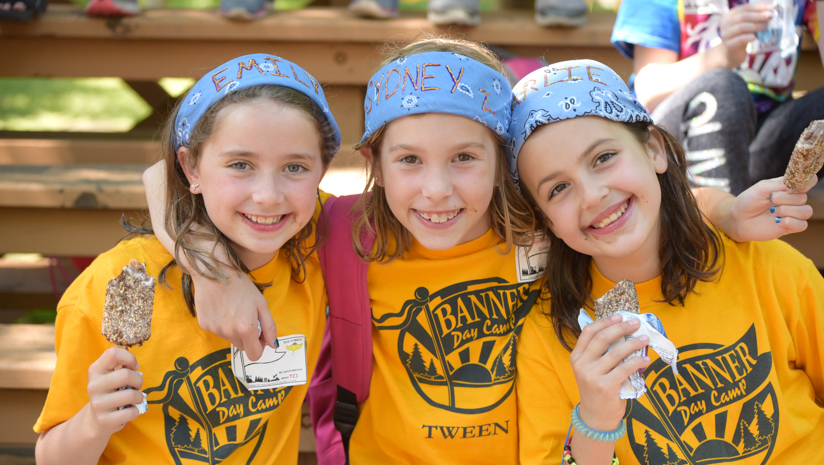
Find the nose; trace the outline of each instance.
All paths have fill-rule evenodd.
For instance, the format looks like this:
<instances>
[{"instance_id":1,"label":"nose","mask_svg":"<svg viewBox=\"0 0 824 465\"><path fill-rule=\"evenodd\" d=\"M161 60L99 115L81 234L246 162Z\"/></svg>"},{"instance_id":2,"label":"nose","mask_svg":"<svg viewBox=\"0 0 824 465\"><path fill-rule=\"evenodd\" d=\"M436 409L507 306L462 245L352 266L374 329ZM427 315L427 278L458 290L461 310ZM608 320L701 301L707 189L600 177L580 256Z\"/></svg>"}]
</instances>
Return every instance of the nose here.
<instances>
[{"instance_id":1,"label":"nose","mask_svg":"<svg viewBox=\"0 0 824 465\"><path fill-rule=\"evenodd\" d=\"M283 186L277 176L272 174L262 174L257 176L253 182L251 195L252 199L256 204L264 206L280 204L284 199Z\"/></svg>"},{"instance_id":2,"label":"nose","mask_svg":"<svg viewBox=\"0 0 824 465\"><path fill-rule=\"evenodd\" d=\"M589 179L579 183L580 187L582 208L585 210L599 206L604 198L608 196L609 190L606 186L593 179Z\"/></svg>"},{"instance_id":3,"label":"nose","mask_svg":"<svg viewBox=\"0 0 824 465\"><path fill-rule=\"evenodd\" d=\"M422 188L422 193L427 199L436 200L450 196L453 191L453 182L449 169L439 166L433 166L425 172Z\"/></svg>"}]
</instances>

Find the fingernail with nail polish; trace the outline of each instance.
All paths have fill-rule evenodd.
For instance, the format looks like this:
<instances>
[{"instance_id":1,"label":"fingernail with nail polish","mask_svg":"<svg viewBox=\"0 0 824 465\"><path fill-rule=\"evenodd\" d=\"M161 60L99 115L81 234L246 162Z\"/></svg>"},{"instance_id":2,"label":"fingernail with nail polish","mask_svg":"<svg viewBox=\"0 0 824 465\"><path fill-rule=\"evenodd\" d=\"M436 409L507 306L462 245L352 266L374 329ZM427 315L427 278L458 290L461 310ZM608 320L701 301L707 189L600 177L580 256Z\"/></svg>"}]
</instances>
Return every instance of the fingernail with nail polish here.
<instances>
[{"instance_id":1,"label":"fingernail with nail polish","mask_svg":"<svg viewBox=\"0 0 824 465\"><path fill-rule=\"evenodd\" d=\"M781 221L781 217L776 217L775 220L776 223L780 223Z\"/></svg>"},{"instance_id":2,"label":"fingernail with nail polish","mask_svg":"<svg viewBox=\"0 0 824 465\"><path fill-rule=\"evenodd\" d=\"M771 206L770 209L770 213L775 213L776 209L776 206Z\"/></svg>"},{"instance_id":3,"label":"fingernail with nail polish","mask_svg":"<svg viewBox=\"0 0 824 465\"><path fill-rule=\"evenodd\" d=\"M279 348L279 343L277 338L275 338L273 344L276 350L277 349Z\"/></svg>"}]
</instances>

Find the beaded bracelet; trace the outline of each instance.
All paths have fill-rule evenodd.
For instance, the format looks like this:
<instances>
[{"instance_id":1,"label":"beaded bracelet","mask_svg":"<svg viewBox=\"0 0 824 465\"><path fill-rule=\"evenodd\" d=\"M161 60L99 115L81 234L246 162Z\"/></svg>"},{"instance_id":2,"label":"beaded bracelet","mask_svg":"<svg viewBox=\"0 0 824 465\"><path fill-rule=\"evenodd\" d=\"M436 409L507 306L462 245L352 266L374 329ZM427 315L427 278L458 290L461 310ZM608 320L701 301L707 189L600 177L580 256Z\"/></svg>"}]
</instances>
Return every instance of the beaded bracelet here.
<instances>
[{"instance_id":1,"label":"beaded bracelet","mask_svg":"<svg viewBox=\"0 0 824 465\"><path fill-rule=\"evenodd\" d=\"M626 423L622 418L620 425L615 431L603 432L591 429L580 419L580 402L572 409L571 416L571 426L584 436L590 439L601 442L612 442L616 441L624 436L626 432Z\"/></svg>"},{"instance_id":2,"label":"beaded bracelet","mask_svg":"<svg viewBox=\"0 0 824 465\"><path fill-rule=\"evenodd\" d=\"M571 454L571 449L569 445L565 445L563 455L562 464L565 463L568 465L577 465L577 464ZM612 460L611 465L619 465L619 459L614 455Z\"/></svg>"}]
</instances>

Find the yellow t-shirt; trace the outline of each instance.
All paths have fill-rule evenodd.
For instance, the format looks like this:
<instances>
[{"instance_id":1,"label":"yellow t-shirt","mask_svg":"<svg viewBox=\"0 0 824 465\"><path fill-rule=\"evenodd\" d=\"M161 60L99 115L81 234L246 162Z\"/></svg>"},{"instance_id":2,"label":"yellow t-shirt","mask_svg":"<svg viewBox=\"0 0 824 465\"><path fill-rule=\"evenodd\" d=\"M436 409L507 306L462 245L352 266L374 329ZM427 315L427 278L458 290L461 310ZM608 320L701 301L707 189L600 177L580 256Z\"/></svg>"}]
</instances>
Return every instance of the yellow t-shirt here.
<instances>
[{"instance_id":1,"label":"yellow t-shirt","mask_svg":"<svg viewBox=\"0 0 824 465\"><path fill-rule=\"evenodd\" d=\"M700 282L686 300L684 307L655 302L661 299L660 278L637 285L642 313L654 313L661 321L669 339L679 348L678 376L650 349L651 364L643 374L649 391L638 400L627 402L627 435L616 443L616 452L621 464L731 463L744 465L772 463L797 464L824 463L824 375L824 281L814 265L786 243L779 241L737 244L724 236L726 262L718 282ZM526 320L519 343L517 388L519 398L528 400L519 404L521 462L559 464L571 410L580 398L569 362L569 354L558 342L549 320L536 309ZM598 297L614 286L592 266L593 297Z\"/></svg>"},{"instance_id":2,"label":"yellow t-shirt","mask_svg":"<svg viewBox=\"0 0 824 465\"><path fill-rule=\"evenodd\" d=\"M171 266L167 275L170 288L160 283L156 286L151 338L141 346L131 349L140 365L150 409L111 438L98 463L297 463L301 408L308 385L249 392L235 377L231 368L229 342L201 329L185 305L180 286L180 269ZM88 368L111 344L100 334L107 283L133 258L146 264L148 274L156 277L172 257L152 235L120 242L115 248L101 255L71 285L59 303L56 330L57 363L46 403L34 429L41 432L68 420L89 402L86 389ZM273 282L264 292L280 335L302 334L306 336L308 377L314 371L325 327L326 293L318 262L313 254L306 262L307 278L300 284L290 278L290 268L284 254L279 254L271 262L250 273L255 282Z\"/></svg>"},{"instance_id":3,"label":"yellow t-shirt","mask_svg":"<svg viewBox=\"0 0 824 465\"><path fill-rule=\"evenodd\" d=\"M386 264L369 264L368 283L372 307L373 370L369 398L360 407L360 416L350 442L350 460L354 464L419 463L423 464L512 463L517 460L516 402L514 392L514 345L524 319L538 295L535 277L518 268L518 249L503 255L497 236L490 230L480 238L446 251L430 251L415 243L402 258Z\"/></svg>"}]
</instances>

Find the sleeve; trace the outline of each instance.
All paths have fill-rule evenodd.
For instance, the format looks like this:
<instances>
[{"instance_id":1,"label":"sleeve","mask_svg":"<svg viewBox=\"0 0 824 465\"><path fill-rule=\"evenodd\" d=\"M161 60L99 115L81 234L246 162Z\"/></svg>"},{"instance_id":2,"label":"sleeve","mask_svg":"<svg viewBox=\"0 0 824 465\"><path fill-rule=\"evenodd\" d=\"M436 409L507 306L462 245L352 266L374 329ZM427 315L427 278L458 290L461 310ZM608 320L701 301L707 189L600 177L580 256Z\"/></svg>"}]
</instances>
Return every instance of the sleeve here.
<instances>
[{"instance_id":1,"label":"sleeve","mask_svg":"<svg viewBox=\"0 0 824 465\"><path fill-rule=\"evenodd\" d=\"M88 368L110 346L100 332L100 323L82 312L75 305L59 307L55 326L57 361L45 405L34 427L35 432L42 432L70 419L82 409L89 401L87 392ZM77 303L82 305L83 298Z\"/></svg>"},{"instance_id":2,"label":"sleeve","mask_svg":"<svg viewBox=\"0 0 824 465\"><path fill-rule=\"evenodd\" d=\"M652 48L658 48L670 50L680 54L680 40L681 34L677 0L623 0L618 11L611 39L612 44L627 58L631 60L634 58L634 46L639 45Z\"/></svg>"},{"instance_id":3,"label":"sleeve","mask_svg":"<svg viewBox=\"0 0 824 465\"><path fill-rule=\"evenodd\" d=\"M808 281L798 289L798 315L790 320L789 329L793 339L793 343L796 353L795 368L803 369L811 381L815 391L815 396L819 404L824 401L824 278L811 262L807 259L807 265L804 270Z\"/></svg>"},{"instance_id":4,"label":"sleeve","mask_svg":"<svg viewBox=\"0 0 824 465\"><path fill-rule=\"evenodd\" d=\"M557 465L561 460L564 442L568 431L570 411L578 399L571 399L563 382L564 370L553 367L551 350L562 350L565 354L555 354L558 358L569 355L555 339L555 334L551 326L537 323L535 317L531 315L524 324L518 345L516 360L516 393L518 400L518 417L520 462L525 465L540 464ZM573 384L573 394L577 395L574 378L567 380ZM568 371L571 377L571 367Z\"/></svg>"}]
</instances>

